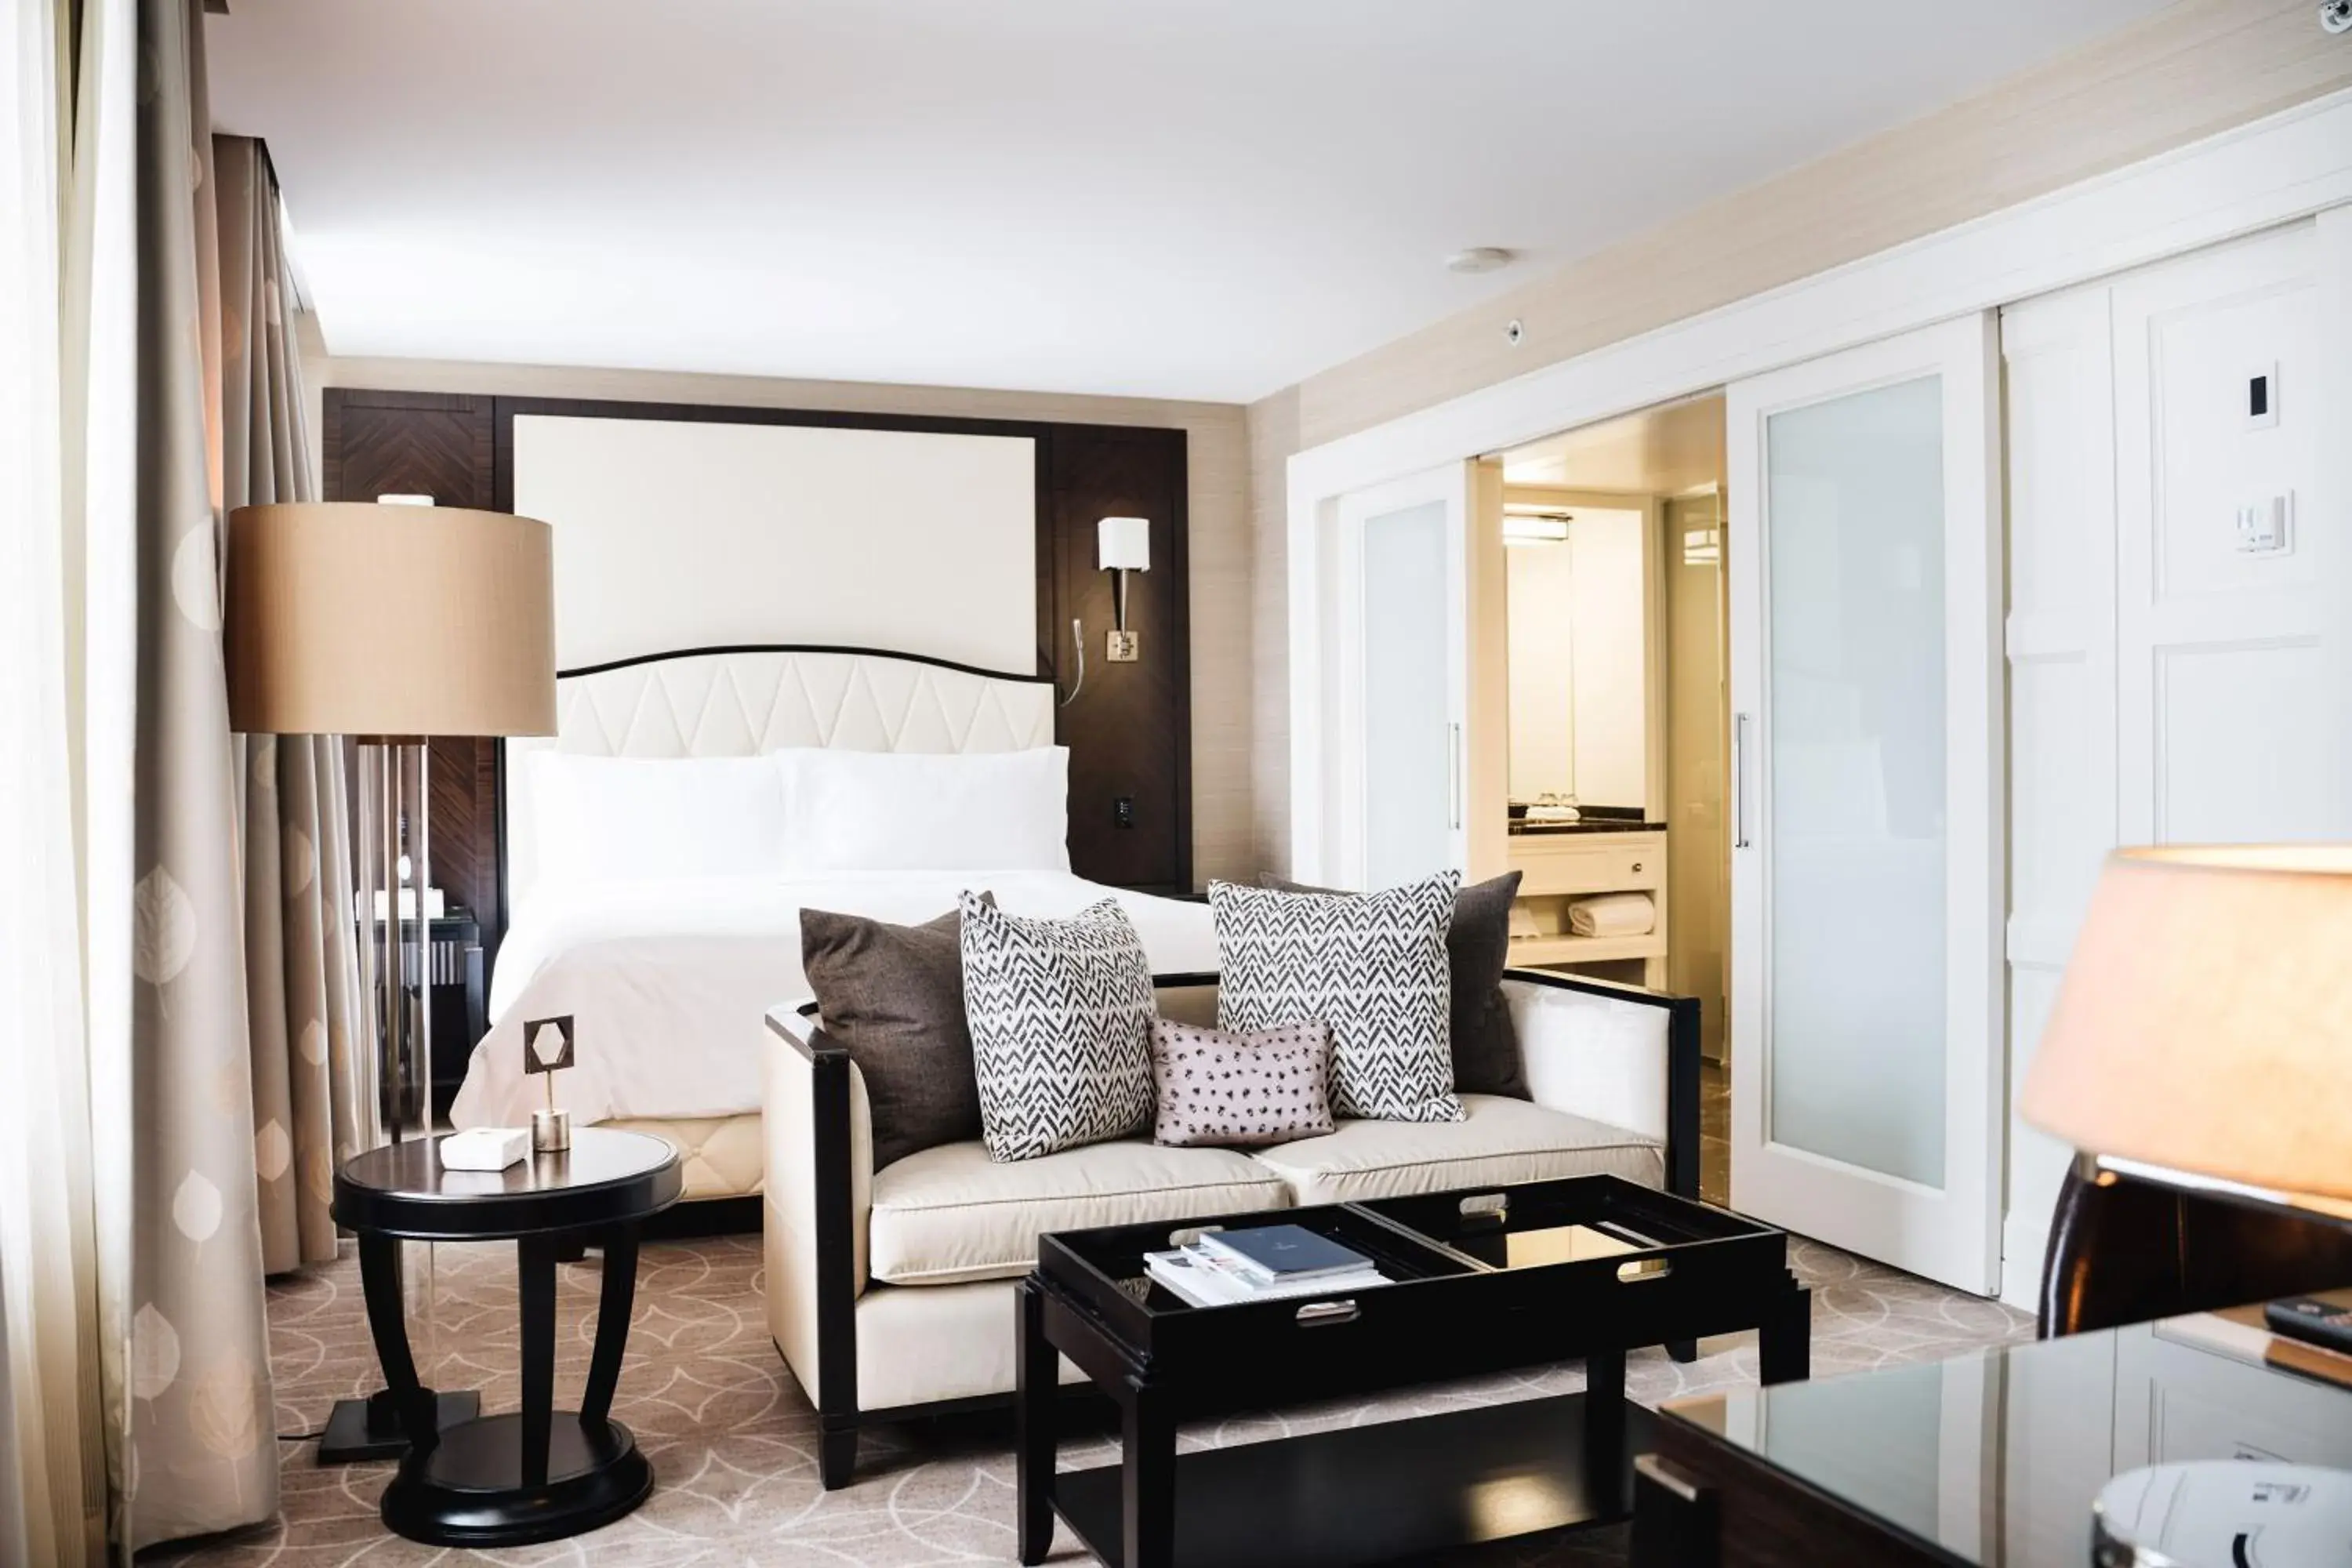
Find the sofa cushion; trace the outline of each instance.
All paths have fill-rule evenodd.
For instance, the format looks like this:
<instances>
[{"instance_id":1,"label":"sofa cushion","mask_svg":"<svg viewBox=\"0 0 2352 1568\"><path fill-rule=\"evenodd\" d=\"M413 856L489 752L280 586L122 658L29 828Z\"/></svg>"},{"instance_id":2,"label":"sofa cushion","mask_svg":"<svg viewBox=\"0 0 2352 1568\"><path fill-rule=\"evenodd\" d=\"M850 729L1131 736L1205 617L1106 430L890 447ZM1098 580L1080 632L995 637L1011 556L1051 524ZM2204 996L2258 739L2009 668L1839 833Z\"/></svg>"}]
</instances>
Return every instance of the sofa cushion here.
<instances>
[{"instance_id":1,"label":"sofa cushion","mask_svg":"<svg viewBox=\"0 0 2352 1568\"><path fill-rule=\"evenodd\" d=\"M1658 1143L1641 1135L1512 1098L1467 1094L1460 1096L1466 1116L1461 1122L1414 1123L1369 1121L1342 1121L1335 1132L1254 1152L1250 1157L1286 1180L1297 1205L1319 1205L1609 1173L1654 1187L1664 1185L1664 1151Z\"/></svg>"},{"instance_id":2,"label":"sofa cushion","mask_svg":"<svg viewBox=\"0 0 2352 1568\"><path fill-rule=\"evenodd\" d=\"M961 1142L922 1151L875 1173L869 1222L869 1277L897 1285L944 1284L1017 1277L1034 1267L1040 1234L1158 1220L1181 1220L1286 1207L1289 1192L1279 1175L1238 1152L1204 1148L1164 1148L1137 1139L1082 1146L1016 1163L995 1163L982 1142Z\"/></svg>"},{"instance_id":3,"label":"sofa cushion","mask_svg":"<svg viewBox=\"0 0 2352 1568\"><path fill-rule=\"evenodd\" d=\"M847 1051L865 1077L872 1109L874 1160L881 1167L924 1148L982 1137L982 1113L964 1001L960 912L953 910L922 925L904 926L860 916L803 907L800 913L803 973L818 1003L827 1034Z\"/></svg>"},{"instance_id":4,"label":"sofa cushion","mask_svg":"<svg viewBox=\"0 0 2352 1568\"><path fill-rule=\"evenodd\" d=\"M1450 1043L1455 1092L1505 1095L1524 1100L1531 1098L1512 1016L1501 986L1508 963L1509 921L1523 874L1515 868L1505 875L1458 889L1447 940L1450 977ZM1280 890L1344 896L1342 890L1293 882L1269 872L1260 873L1259 886Z\"/></svg>"},{"instance_id":5,"label":"sofa cushion","mask_svg":"<svg viewBox=\"0 0 2352 1568\"><path fill-rule=\"evenodd\" d=\"M1334 1047L1333 1109L1338 1115L1419 1122L1459 1121L1449 1040L1450 971L1446 942L1459 884L1458 873L1449 870L1421 881L1363 895L1300 894L1213 881L1210 895L1220 963L1219 1028L1234 1032L1267 1029L1307 1018L1329 1025Z\"/></svg>"},{"instance_id":6,"label":"sofa cushion","mask_svg":"<svg viewBox=\"0 0 2352 1568\"><path fill-rule=\"evenodd\" d=\"M1300 1022L1276 1029L1238 1034L1161 1018L1151 1026L1152 1063L1157 1099L1153 1139L1161 1145L1240 1147L1276 1143L1307 1136L1326 1135L1336 1130L1329 1103L1330 1045L1328 1026L1318 1021Z\"/></svg>"},{"instance_id":7,"label":"sofa cushion","mask_svg":"<svg viewBox=\"0 0 2352 1568\"><path fill-rule=\"evenodd\" d=\"M985 1144L996 1160L1012 1163L1124 1136L1150 1122L1154 1100L1149 1047L1150 1027L1156 1012L1150 966L1139 936L1118 901L1106 898L1068 920L1010 915L967 890L960 899L964 994Z\"/></svg>"}]
</instances>

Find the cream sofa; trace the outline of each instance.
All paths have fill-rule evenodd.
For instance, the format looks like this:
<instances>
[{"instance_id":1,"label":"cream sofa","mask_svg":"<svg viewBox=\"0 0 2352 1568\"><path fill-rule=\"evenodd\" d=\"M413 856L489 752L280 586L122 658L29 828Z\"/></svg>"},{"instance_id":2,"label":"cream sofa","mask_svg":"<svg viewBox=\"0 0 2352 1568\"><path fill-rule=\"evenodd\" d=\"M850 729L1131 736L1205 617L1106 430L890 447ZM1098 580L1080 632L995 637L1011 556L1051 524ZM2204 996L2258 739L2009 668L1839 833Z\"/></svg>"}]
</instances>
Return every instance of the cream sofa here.
<instances>
[{"instance_id":1,"label":"cream sofa","mask_svg":"<svg viewBox=\"0 0 2352 1568\"><path fill-rule=\"evenodd\" d=\"M1023 1163L995 1164L979 1142L923 1150L877 1172L871 1165L870 1115L860 1075L807 1003L772 1011L766 1065L765 1302L772 1340L821 1415L821 1479L829 1489L850 1482L859 1427L1006 1399L1014 1386L1014 1282L1033 1268L1039 1234L1606 1173L1696 1197L1699 1161L1697 1001L1547 973L1513 972L1505 982L1534 1100L1465 1095L1466 1121L1442 1126L1344 1121L1332 1134L1253 1152L1157 1147L1145 1137L1085 1147ZM1214 976L1160 979L1160 1007L1168 1016L1213 1022Z\"/></svg>"}]
</instances>

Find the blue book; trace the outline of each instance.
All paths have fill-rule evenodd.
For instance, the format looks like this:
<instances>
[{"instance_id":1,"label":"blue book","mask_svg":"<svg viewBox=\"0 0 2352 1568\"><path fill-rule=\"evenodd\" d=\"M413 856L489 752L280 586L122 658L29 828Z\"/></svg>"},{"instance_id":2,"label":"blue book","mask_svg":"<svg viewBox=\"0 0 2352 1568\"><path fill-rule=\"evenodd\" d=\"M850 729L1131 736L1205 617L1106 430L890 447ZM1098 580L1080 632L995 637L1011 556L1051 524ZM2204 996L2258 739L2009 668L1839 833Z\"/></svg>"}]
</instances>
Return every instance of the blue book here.
<instances>
[{"instance_id":1,"label":"blue book","mask_svg":"<svg viewBox=\"0 0 2352 1568\"><path fill-rule=\"evenodd\" d=\"M1250 1271L1276 1283L1347 1273L1370 1267L1370 1259L1355 1250L1293 1223L1214 1232L1202 1236L1201 1244L1238 1259Z\"/></svg>"}]
</instances>

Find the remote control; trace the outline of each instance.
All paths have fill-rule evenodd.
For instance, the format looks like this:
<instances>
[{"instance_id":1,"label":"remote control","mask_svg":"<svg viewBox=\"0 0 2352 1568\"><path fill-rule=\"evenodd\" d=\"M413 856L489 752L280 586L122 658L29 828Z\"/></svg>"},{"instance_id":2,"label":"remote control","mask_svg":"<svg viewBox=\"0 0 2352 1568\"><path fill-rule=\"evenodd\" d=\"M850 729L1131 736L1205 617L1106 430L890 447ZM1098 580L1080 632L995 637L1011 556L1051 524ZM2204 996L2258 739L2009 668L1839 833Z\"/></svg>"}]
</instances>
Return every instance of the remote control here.
<instances>
[{"instance_id":1,"label":"remote control","mask_svg":"<svg viewBox=\"0 0 2352 1568\"><path fill-rule=\"evenodd\" d=\"M2273 1333L2301 1341L2343 1354L2352 1355L2352 1310L2311 1297L2294 1297L2270 1301L2264 1308L2265 1323Z\"/></svg>"}]
</instances>

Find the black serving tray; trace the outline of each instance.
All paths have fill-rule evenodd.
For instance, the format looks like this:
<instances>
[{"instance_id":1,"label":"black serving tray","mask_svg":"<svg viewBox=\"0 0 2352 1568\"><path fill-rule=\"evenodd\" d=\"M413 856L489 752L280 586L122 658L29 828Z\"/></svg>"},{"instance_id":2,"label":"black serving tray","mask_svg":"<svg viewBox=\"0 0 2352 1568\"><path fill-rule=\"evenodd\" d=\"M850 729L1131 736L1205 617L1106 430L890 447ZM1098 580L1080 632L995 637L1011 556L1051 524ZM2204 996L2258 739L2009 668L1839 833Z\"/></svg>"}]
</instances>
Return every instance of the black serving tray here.
<instances>
[{"instance_id":1,"label":"black serving tray","mask_svg":"<svg viewBox=\"0 0 2352 1568\"><path fill-rule=\"evenodd\" d=\"M1039 1275L1136 1360L1200 1369L1190 1384L1201 1407L1307 1396L1362 1381L1367 1364L1386 1364L1424 1378L1451 1376L1579 1353L1565 1344L1662 1343L1754 1326L1756 1300L1789 1288L1784 1235L1727 1212L1605 1174L1398 1198L1060 1233L1041 1237ZM1148 1279L1143 1254L1181 1246L1205 1229L1298 1224L1368 1255L1391 1284L1333 1296L1196 1308ZM1527 1257L1542 1250L1545 1237L1570 1225L1591 1227L1626 1251L1510 1266L1511 1237Z\"/></svg>"}]
</instances>

